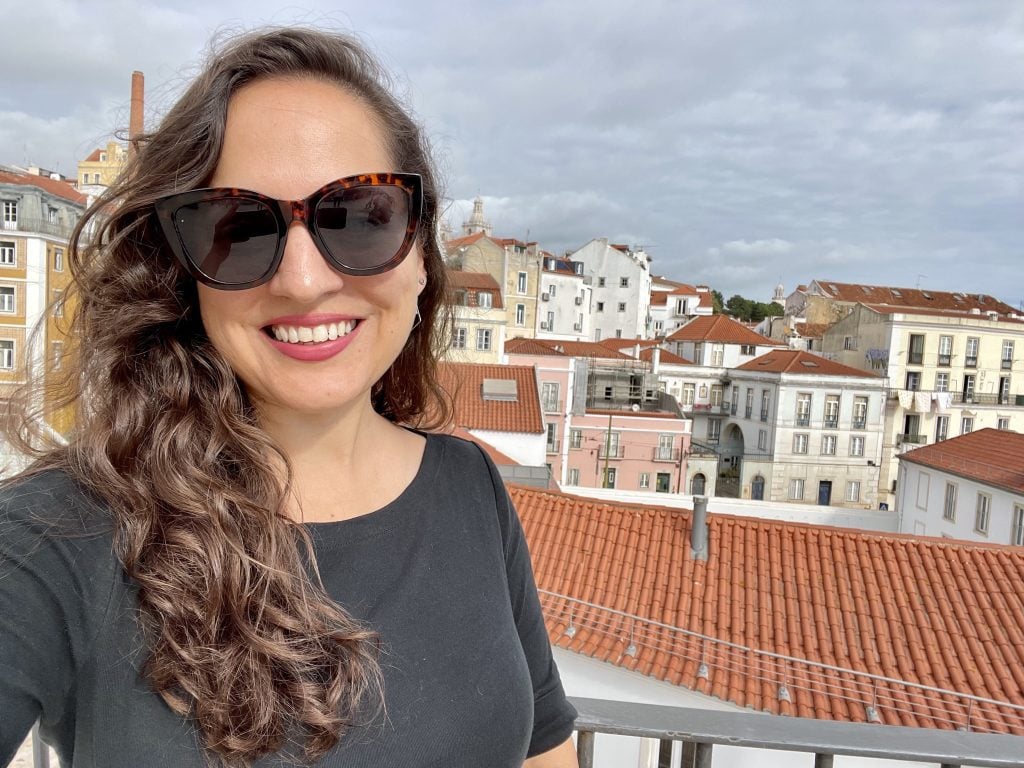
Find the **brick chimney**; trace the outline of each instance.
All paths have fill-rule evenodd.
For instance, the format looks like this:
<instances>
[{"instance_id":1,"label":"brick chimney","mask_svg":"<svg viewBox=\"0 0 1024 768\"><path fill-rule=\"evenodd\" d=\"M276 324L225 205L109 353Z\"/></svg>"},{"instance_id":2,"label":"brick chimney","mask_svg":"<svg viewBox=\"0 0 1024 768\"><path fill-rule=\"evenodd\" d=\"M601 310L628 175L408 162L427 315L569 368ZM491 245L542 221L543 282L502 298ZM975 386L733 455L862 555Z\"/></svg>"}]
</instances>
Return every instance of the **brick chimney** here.
<instances>
[{"instance_id":1,"label":"brick chimney","mask_svg":"<svg viewBox=\"0 0 1024 768\"><path fill-rule=\"evenodd\" d=\"M143 131L144 99L144 74L139 71L132 72L130 116L129 121L129 155L134 154L136 147L136 140Z\"/></svg>"}]
</instances>

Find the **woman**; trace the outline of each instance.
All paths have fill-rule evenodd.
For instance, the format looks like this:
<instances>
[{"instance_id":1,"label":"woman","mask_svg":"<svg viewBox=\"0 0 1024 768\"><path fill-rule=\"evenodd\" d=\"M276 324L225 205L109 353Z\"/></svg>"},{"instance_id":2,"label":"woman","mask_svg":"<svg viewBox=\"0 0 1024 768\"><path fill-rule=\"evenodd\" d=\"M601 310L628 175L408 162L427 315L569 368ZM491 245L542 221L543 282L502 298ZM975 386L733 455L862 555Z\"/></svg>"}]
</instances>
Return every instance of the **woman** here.
<instances>
[{"instance_id":1,"label":"woman","mask_svg":"<svg viewBox=\"0 0 1024 768\"><path fill-rule=\"evenodd\" d=\"M68 447L48 450L0 498L0 764L6 763L35 719L66 766L125 766L288 765L293 760L327 766L572 766L572 708L565 700L546 636L521 529L492 464L470 443L404 428L442 411L433 352L443 344L444 267L436 240L438 192L420 131L386 88L378 67L352 39L319 32L287 29L246 35L217 54L156 130L142 140L127 172L79 227L98 229L92 246L73 252L78 298L72 332L85 341L62 385L50 385L50 401L78 406L77 426Z\"/></svg>"}]
</instances>

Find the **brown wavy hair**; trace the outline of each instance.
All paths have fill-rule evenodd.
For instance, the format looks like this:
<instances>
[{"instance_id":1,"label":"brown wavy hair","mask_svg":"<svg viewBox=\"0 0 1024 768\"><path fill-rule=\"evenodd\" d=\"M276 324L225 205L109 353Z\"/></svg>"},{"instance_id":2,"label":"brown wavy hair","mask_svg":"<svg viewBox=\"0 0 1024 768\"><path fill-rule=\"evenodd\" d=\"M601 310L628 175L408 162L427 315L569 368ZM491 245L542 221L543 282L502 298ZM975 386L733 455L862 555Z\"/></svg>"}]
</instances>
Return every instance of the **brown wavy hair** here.
<instances>
[{"instance_id":1,"label":"brown wavy hair","mask_svg":"<svg viewBox=\"0 0 1024 768\"><path fill-rule=\"evenodd\" d=\"M213 51L203 69L155 130L139 138L125 172L79 221L68 254L75 281L64 300L72 312L68 338L78 346L60 372L26 393L24 401L78 409L68 446L40 445L31 429L41 413L22 415L19 443L38 458L30 471L61 467L108 504L115 524L115 549L125 570L138 586L138 601L149 652L144 671L155 690L176 713L194 719L213 758L229 766L247 766L262 756L301 744L304 758L312 762L336 745L346 729L370 721L382 702L376 636L332 601L320 583L308 533L284 513L291 474L273 469L289 463L260 425L242 384L209 341L200 322L195 286L166 247L152 213L152 202L167 193L205 186L219 160L230 97L246 84L267 77L311 78L335 83L361 98L379 120L397 170L420 174L424 180L420 243L428 279L419 299L421 318L395 362L371 391L374 409L393 421L427 427L443 423L451 409L437 381L436 361L450 328L445 271L437 235L439 192L425 136L391 90L388 78L370 54L352 37L318 30L287 28L245 34Z\"/></svg>"}]
</instances>

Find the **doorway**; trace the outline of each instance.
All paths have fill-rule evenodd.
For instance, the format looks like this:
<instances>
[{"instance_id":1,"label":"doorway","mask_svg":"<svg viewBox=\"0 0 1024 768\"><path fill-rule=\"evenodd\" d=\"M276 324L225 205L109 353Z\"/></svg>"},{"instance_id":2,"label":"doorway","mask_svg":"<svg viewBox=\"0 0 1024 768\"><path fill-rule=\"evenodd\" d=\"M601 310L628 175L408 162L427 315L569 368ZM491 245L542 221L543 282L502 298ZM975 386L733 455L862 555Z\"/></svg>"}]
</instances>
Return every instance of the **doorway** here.
<instances>
[{"instance_id":1,"label":"doorway","mask_svg":"<svg viewBox=\"0 0 1024 768\"><path fill-rule=\"evenodd\" d=\"M751 485L751 496L752 500L764 500L764 491L765 481L764 477L760 475L756 475L753 479Z\"/></svg>"},{"instance_id":2,"label":"doorway","mask_svg":"<svg viewBox=\"0 0 1024 768\"><path fill-rule=\"evenodd\" d=\"M819 481L818 494L818 504L821 505L826 506L830 504L832 489L832 481L828 480Z\"/></svg>"}]
</instances>

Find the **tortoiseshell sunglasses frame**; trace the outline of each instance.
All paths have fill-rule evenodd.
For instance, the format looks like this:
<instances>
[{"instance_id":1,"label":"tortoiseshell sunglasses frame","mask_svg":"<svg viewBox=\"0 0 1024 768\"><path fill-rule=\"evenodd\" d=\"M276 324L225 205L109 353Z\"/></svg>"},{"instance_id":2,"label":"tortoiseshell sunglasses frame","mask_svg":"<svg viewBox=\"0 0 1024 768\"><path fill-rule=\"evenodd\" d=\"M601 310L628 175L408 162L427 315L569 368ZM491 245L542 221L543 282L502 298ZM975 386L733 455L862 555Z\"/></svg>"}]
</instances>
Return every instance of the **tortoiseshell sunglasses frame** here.
<instances>
[{"instance_id":1,"label":"tortoiseshell sunglasses frame","mask_svg":"<svg viewBox=\"0 0 1024 768\"><path fill-rule=\"evenodd\" d=\"M203 188L167 195L155 201L153 205L159 225L170 248L191 276L208 286L224 290L242 290L259 286L271 280L280 265L284 253L288 227L293 220L302 222L320 253L332 268L345 275L361 276L381 274L398 266L408 254L415 242L422 211L422 180L419 174L382 172L353 175L330 182L303 200L278 200L254 191L238 188ZM223 282L204 272L190 256L175 221L175 214L181 207L205 201L217 201L226 199L240 199L262 203L275 217L278 229L278 239L274 255L266 270L259 278L241 283ZM348 266L330 250L317 228L313 214L322 199L338 190L381 186L398 187L409 195L408 219L404 238L396 253L385 262L372 268L357 268Z\"/></svg>"}]
</instances>

